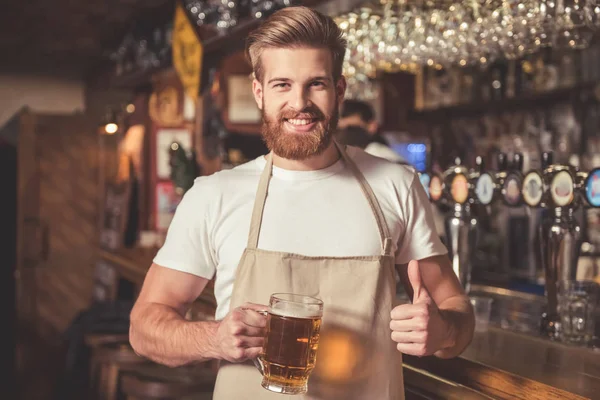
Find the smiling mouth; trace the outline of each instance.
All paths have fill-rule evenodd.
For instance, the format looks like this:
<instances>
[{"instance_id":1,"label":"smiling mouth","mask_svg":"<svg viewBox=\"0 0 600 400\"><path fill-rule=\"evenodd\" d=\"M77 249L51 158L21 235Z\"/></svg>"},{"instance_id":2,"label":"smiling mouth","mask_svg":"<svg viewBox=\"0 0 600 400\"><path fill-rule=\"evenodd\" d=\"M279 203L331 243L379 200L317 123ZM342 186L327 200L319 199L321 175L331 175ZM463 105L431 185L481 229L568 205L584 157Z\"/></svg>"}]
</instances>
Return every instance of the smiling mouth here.
<instances>
[{"instance_id":1,"label":"smiling mouth","mask_svg":"<svg viewBox=\"0 0 600 400\"><path fill-rule=\"evenodd\" d=\"M293 118L289 119L284 119L285 123L289 130L300 132L306 132L310 131L314 127L317 122L317 118Z\"/></svg>"}]
</instances>

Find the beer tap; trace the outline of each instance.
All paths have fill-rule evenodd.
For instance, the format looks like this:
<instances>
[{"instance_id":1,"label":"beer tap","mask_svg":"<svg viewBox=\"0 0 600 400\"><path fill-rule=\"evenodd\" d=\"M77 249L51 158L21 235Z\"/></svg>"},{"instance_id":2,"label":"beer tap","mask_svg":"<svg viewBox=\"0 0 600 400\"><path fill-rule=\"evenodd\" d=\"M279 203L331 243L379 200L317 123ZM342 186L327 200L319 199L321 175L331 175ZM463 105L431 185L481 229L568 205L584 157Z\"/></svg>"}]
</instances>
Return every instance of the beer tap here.
<instances>
[{"instance_id":1,"label":"beer tap","mask_svg":"<svg viewBox=\"0 0 600 400\"><path fill-rule=\"evenodd\" d=\"M462 165L460 158L456 158L454 165L450 167L441 175L432 175L430 182L430 197L433 202L442 202L450 206L450 213L445 219L444 223L449 253L453 269L459 280L467 292L470 290L472 255L476 233L476 221L471 214L472 193L470 181L470 172L466 166Z\"/></svg>"},{"instance_id":2,"label":"beer tap","mask_svg":"<svg viewBox=\"0 0 600 400\"><path fill-rule=\"evenodd\" d=\"M502 199L505 205L509 207L517 207L521 206L523 201L521 191L522 193L523 179L522 171L523 165L523 156L519 153L514 153L513 159L512 168L504 173L506 174L501 178L501 189Z\"/></svg>"},{"instance_id":3,"label":"beer tap","mask_svg":"<svg viewBox=\"0 0 600 400\"><path fill-rule=\"evenodd\" d=\"M522 177L520 173L520 169L522 165L522 156L516 153L513 162L515 168L511 169L508 168L508 159L505 153L499 153L497 157L498 172L486 171L480 156L476 158L476 163L480 172L472 175L474 192L476 203L482 205L487 206L491 204L500 197L505 205L512 207L518 207L521 203L520 189L522 184Z\"/></svg>"},{"instance_id":4,"label":"beer tap","mask_svg":"<svg viewBox=\"0 0 600 400\"><path fill-rule=\"evenodd\" d=\"M544 270L545 280L545 293L547 304L546 310L542 315L540 328L542 334L556 340L560 332L560 320L558 316L558 295L557 290L559 281L575 279L582 237L581 229L573 214L580 202L576 195L583 176L572 166L555 164L551 153L544 153L542 157L542 171L543 193L538 202L538 193L529 189L536 187L537 179L532 173L526 190L528 201L534 206L544 206L550 210L550 214L540 225L541 259Z\"/></svg>"},{"instance_id":5,"label":"beer tap","mask_svg":"<svg viewBox=\"0 0 600 400\"><path fill-rule=\"evenodd\" d=\"M490 171L486 171L481 157L479 155L476 159L477 171L470 177L473 183L474 193L474 198L477 204L484 206L489 206L498 196L499 181L503 183L506 173L506 157L504 153L500 153L498 156L498 162L500 170L497 174Z\"/></svg>"}]
</instances>

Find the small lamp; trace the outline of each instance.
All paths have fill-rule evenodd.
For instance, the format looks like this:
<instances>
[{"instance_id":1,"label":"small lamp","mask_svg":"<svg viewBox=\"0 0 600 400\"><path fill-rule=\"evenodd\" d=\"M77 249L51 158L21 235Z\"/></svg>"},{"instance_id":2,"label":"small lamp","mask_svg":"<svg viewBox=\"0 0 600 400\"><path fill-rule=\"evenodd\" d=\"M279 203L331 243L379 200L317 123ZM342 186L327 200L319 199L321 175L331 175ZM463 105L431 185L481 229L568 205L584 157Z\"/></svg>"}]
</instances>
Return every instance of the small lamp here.
<instances>
[{"instance_id":1,"label":"small lamp","mask_svg":"<svg viewBox=\"0 0 600 400\"><path fill-rule=\"evenodd\" d=\"M104 127L104 133L108 135L112 135L118 132L119 128L116 113L115 111L111 109L107 114L105 118Z\"/></svg>"}]
</instances>

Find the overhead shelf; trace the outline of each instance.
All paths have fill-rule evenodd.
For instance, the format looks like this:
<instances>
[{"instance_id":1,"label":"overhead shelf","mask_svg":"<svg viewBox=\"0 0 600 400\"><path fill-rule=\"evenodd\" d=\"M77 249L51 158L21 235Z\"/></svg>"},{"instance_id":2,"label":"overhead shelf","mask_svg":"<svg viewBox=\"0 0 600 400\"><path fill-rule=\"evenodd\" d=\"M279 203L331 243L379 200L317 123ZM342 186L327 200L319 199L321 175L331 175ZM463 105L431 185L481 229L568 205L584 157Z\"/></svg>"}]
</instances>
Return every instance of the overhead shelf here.
<instances>
[{"instance_id":1,"label":"overhead shelf","mask_svg":"<svg viewBox=\"0 0 600 400\"><path fill-rule=\"evenodd\" d=\"M513 97L495 101L479 102L474 102L452 106L414 111L409 112L408 118L413 121L426 120L442 120L450 118L475 116L488 113L491 114L519 110L525 110L558 103L562 101L566 102L581 99L585 96L592 96L597 83L585 83L573 87L557 89L549 91Z\"/></svg>"}]
</instances>

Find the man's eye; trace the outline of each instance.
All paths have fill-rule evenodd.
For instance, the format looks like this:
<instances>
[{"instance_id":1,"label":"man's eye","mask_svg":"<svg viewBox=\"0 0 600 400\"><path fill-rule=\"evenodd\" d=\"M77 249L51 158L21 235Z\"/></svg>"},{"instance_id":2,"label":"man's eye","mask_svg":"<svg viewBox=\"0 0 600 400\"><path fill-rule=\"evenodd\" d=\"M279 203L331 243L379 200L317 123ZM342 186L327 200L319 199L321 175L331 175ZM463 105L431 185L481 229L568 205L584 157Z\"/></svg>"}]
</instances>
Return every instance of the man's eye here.
<instances>
[{"instance_id":1,"label":"man's eye","mask_svg":"<svg viewBox=\"0 0 600 400\"><path fill-rule=\"evenodd\" d=\"M324 86L324 83L319 81L315 81L317 82L313 82L311 85L311 86L315 86L319 87Z\"/></svg>"},{"instance_id":2,"label":"man's eye","mask_svg":"<svg viewBox=\"0 0 600 400\"><path fill-rule=\"evenodd\" d=\"M274 87L279 88L284 88L288 86L288 84L286 83L278 83L280 84L275 84Z\"/></svg>"}]
</instances>

